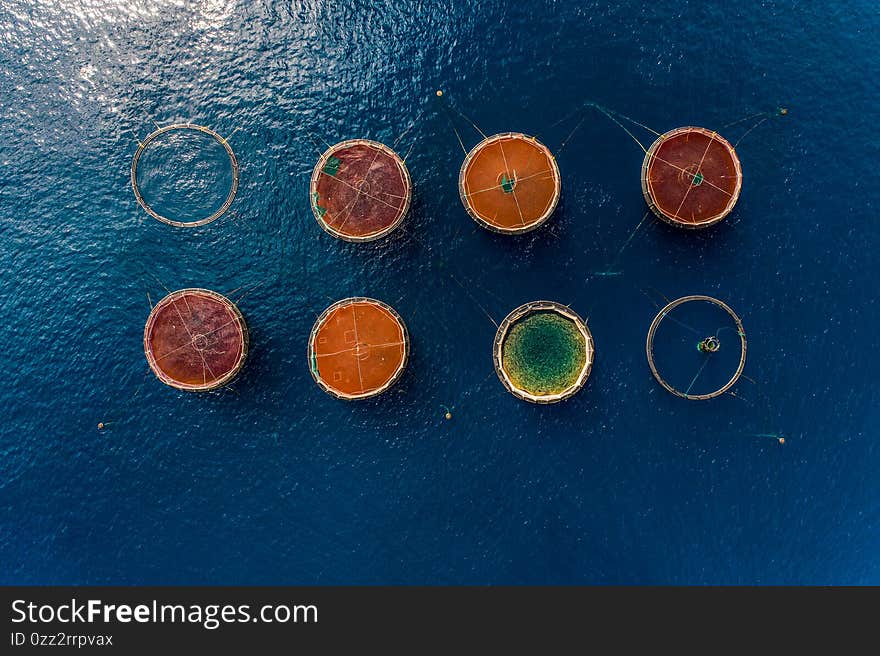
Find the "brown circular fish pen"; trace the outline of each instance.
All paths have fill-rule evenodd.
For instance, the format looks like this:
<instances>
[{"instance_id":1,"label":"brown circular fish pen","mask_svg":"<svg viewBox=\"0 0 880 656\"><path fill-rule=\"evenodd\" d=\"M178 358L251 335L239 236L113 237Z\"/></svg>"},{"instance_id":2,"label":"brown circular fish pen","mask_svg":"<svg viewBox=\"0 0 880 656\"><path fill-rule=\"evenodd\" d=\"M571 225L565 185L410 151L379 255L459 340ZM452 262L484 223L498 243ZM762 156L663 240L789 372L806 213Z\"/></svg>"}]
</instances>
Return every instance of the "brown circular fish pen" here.
<instances>
[{"instance_id":1,"label":"brown circular fish pen","mask_svg":"<svg viewBox=\"0 0 880 656\"><path fill-rule=\"evenodd\" d=\"M139 205L152 217L164 223L177 227L195 227L207 224L222 216L231 206L235 198L238 188L240 171L236 156L226 139L210 128L196 124L184 123L175 123L158 129L147 136L138 146L131 165L131 183L135 197ZM221 206L207 217L194 221L178 221L160 214L149 205L142 195L137 179L138 166L144 151L152 142L169 131L191 130L205 134L217 141L225 150L230 162L232 173L232 182L227 196Z\"/></svg>"},{"instance_id":2,"label":"brown circular fish pen","mask_svg":"<svg viewBox=\"0 0 880 656\"><path fill-rule=\"evenodd\" d=\"M704 228L719 222L731 212L740 194L742 182L741 164L734 148L729 142L713 131L698 127L682 127L661 135L646 152L642 168L642 189L648 206L659 218L677 227L692 228Z\"/></svg>"},{"instance_id":3,"label":"brown circular fish pen","mask_svg":"<svg viewBox=\"0 0 880 656\"><path fill-rule=\"evenodd\" d=\"M249 340L248 330L242 314L232 302L220 294L206 289L191 288L172 292L161 300L151 311L144 330L144 350L150 368L160 381L177 389L189 391L210 391L228 384L240 371L247 356Z\"/></svg>"},{"instance_id":4,"label":"brown circular fish pen","mask_svg":"<svg viewBox=\"0 0 880 656\"><path fill-rule=\"evenodd\" d=\"M508 234L525 233L538 227L548 219L557 206L561 192L561 178L556 160L548 148L533 137L511 132L488 137L476 145L467 155L460 170L459 189L461 199L469 215L483 227L496 232Z\"/></svg>"},{"instance_id":5,"label":"brown circular fish pen","mask_svg":"<svg viewBox=\"0 0 880 656\"><path fill-rule=\"evenodd\" d=\"M689 400L707 400L720 396L729 390L739 379L742 375L746 359L747 343L743 325L739 316L725 303L713 297L702 295L690 295L672 301L660 310L651 323L646 340L646 353L651 372L664 389L677 396ZM732 320L739 338L741 351L737 366L729 380L718 388L708 393L691 394L690 389L683 391L668 382L659 371L655 361L654 342L658 327L671 311L678 307L696 301L707 302L723 310ZM717 337L713 335L704 338L698 345L698 350L708 356L718 351L720 345Z\"/></svg>"},{"instance_id":6,"label":"brown circular fish pen","mask_svg":"<svg viewBox=\"0 0 880 656\"><path fill-rule=\"evenodd\" d=\"M338 398L348 400L372 397L389 389L402 376L409 354L409 336L403 320L393 308L378 300L362 297L342 299L331 305L318 317L310 334L308 346L309 369L316 383L327 393Z\"/></svg>"},{"instance_id":7,"label":"brown circular fish pen","mask_svg":"<svg viewBox=\"0 0 880 656\"><path fill-rule=\"evenodd\" d=\"M571 397L583 387L589 377L594 361L594 341L585 321L569 307L553 301L535 301L524 304L512 311L499 326L493 344L493 360L495 371L505 388L516 397L537 404L552 404Z\"/></svg>"},{"instance_id":8,"label":"brown circular fish pen","mask_svg":"<svg viewBox=\"0 0 880 656\"><path fill-rule=\"evenodd\" d=\"M311 208L320 226L331 235L352 242L364 242L378 239L392 232L403 220L409 208L412 194L412 184L406 164L393 150L378 142L362 139L354 139L335 144L322 154L314 169L310 185Z\"/></svg>"}]
</instances>

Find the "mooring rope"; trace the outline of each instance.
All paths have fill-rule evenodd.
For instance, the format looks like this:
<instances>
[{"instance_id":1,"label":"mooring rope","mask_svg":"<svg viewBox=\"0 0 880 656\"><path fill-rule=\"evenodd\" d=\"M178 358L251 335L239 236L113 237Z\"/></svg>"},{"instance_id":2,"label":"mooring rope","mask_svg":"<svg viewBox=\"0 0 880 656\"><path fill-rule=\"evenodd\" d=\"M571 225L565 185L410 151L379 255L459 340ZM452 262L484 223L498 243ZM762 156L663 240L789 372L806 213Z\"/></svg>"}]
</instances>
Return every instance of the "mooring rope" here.
<instances>
[{"instance_id":1,"label":"mooring rope","mask_svg":"<svg viewBox=\"0 0 880 656\"><path fill-rule=\"evenodd\" d=\"M623 252L632 241L648 217L652 214L650 210L647 210L638 224L618 250L604 271L594 272L593 275L602 276L609 276L620 275L621 272L612 271Z\"/></svg>"},{"instance_id":2,"label":"mooring rope","mask_svg":"<svg viewBox=\"0 0 880 656\"><path fill-rule=\"evenodd\" d=\"M448 101L442 90L437 90L436 96L440 105L443 109L465 155L469 152L465 146L462 138L454 123L451 113L454 110L459 116L473 127L475 131L479 133L484 140L489 137L468 117L455 107L452 103Z\"/></svg>"},{"instance_id":3,"label":"mooring rope","mask_svg":"<svg viewBox=\"0 0 880 656\"><path fill-rule=\"evenodd\" d=\"M396 138L391 147L392 150L396 150L397 146L403 139L419 122L424 113L424 107L419 112L416 117L404 131Z\"/></svg>"},{"instance_id":4,"label":"mooring rope","mask_svg":"<svg viewBox=\"0 0 880 656\"><path fill-rule=\"evenodd\" d=\"M499 324L494 319L488 311L480 304L451 272L441 271L442 275L452 279L465 293L468 297L470 301L476 305L497 329ZM413 232L402 226L401 228L405 234L412 238L417 245L422 248L426 255L430 257L431 253L427 245ZM469 282L472 286L477 287L470 279L459 271L459 274Z\"/></svg>"}]
</instances>

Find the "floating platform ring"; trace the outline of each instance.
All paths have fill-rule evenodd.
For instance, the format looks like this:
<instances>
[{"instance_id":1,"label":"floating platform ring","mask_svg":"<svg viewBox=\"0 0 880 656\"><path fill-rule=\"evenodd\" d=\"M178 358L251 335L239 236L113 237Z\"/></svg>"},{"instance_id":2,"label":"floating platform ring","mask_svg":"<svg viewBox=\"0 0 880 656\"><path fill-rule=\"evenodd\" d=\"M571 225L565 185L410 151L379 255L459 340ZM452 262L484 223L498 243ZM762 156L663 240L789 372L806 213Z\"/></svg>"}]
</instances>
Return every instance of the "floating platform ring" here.
<instances>
[{"instance_id":1,"label":"floating platform ring","mask_svg":"<svg viewBox=\"0 0 880 656\"><path fill-rule=\"evenodd\" d=\"M390 148L379 142L363 139L354 139L341 142L329 148L320 157L314 169L310 183L310 205L319 226L332 236L351 242L367 242L382 238L390 233L400 225L408 212L412 195L412 182L404 161Z\"/></svg>"},{"instance_id":2,"label":"floating platform ring","mask_svg":"<svg viewBox=\"0 0 880 656\"><path fill-rule=\"evenodd\" d=\"M310 333L308 345L308 361L311 375L321 389L338 399L351 400L373 397L384 392L394 385L403 374L409 355L409 336L406 326L399 314L386 303L366 297L353 297L338 301L327 308L317 319Z\"/></svg>"},{"instance_id":3,"label":"floating platform ring","mask_svg":"<svg viewBox=\"0 0 880 656\"><path fill-rule=\"evenodd\" d=\"M207 224L222 216L231 206L235 198L239 183L240 171L236 156L225 138L210 128L200 125L188 123L175 123L158 129L147 136L144 141L140 142L133 159L131 169L131 182L135 197L140 206L152 217L164 223L177 227L195 227ZM207 217L194 221L178 221L164 216L155 211L142 196L137 180L137 170L141 156L150 143L165 133L176 130L189 130L198 132L208 135L220 144L226 152L229 159L232 171L232 182L227 197L219 208Z\"/></svg>"},{"instance_id":4,"label":"floating platform ring","mask_svg":"<svg viewBox=\"0 0 880 656\"><path fill-rule=\"evenodd\" d=\"M742 184L742 172L740 162L733 146L717 133L700 127L681 127L659 136L647 151L642 166L641 181L644 198L652 212L664 221L674 226L693 229L704 228L718 223L731 212L739 197Z\"/></svg>"},{"instance_id":5,"label":"floating platform ring","mask_svg":"<svg viewBox=\"0 0 880 656\"><path fill-rule=\"evenodd\" d=\"M505 388L516 397L537 404L551 404L567 399L579 391L587 381L593 365L595 349L592 335L584 320L569 307L553 301L533 301L520 306L511 312L499 326L493 345L493 359L495 371Z\"/></svg>"},{"instance_id":6,"label":"floating platform ring","mask_svg":"<svg viewBox=\"0 0 880 656\"><path fill-rule=\"evenodd\" d=\"M663 388L678 397L690 400L707 400L720 396L729 390L739 379L743 372L746 360L747 344L746 337L741 319L728 305L716 298L704 295L690 295L675 300L667 304L654 318L649 328L646 340L646 354L650 369L653 375ZM669 383L660 373L654 359L654 339L658 328L662 322L672 310L687 303L700 301L712 304L724 311L734 322L741 346L741 352L738 364L731 378L719 388L709 393L697 394L692 394L687 391L681 391ZM721 347L716 335L710 335L697 345L697 349L709 357ZM700 348L709 341L713 343L710 348Z\"/></svg>"},{"instance_id":7,"label":"floating platform ring","mask_svg":"<svg viewBox=\"0 0 880 656\"><path fill-rule=\"evenodd\" d=\"M460 198L468 214L481 226L497 233L520 234L536 229L548 220L556 208L561 194L561 177L556 159L547 147L536 139L515 131L486 137L467 154L460 170L459 181Z\"/></svg>"},{"instance_id":8,"label":"floating platform ring","mask_svg":"<svg viewBox=\"0 0 880 656\"><path fill-rule=\"evenodd\" d=\"M211 391L226 385L235 378L243 366L248 353L249 333L243 316L234 303L219 293L207 289L187 288L170 293L156 304L149 315L144 332L144 350L149 367L161 382L183 391Z\"/></svg>"}]
</instances>

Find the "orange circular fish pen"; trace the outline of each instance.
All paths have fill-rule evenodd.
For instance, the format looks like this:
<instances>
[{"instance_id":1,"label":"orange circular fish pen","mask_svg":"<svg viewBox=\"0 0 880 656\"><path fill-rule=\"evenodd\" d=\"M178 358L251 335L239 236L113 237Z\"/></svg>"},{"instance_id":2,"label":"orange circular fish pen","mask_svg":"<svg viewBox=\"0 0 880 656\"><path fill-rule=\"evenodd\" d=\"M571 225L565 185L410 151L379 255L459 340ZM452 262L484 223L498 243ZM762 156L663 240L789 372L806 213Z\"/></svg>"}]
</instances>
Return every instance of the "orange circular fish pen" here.
<instances>
[{"instance_id":1,"label":"orange circular fish pen","mask_svg":"<svg viewBox=\"0 0 880 656\"><path fill-rule=\"evenodd\" d=\"M488 137L475 146L467 155L462 165L459 178L459 190L461 199L469 215L485 228L496 232L510 234L525 233L538 227L548 219L557 206L561 192L561 178L556 160L548 148L534 138L520 133L504 133Z\"/></svg>"},{"instance_id":2,"label":"orange circular fish pen","mask_svg":"<svg viewBox=\"0 0 880 656\"><path fill-rule=\"evenodd\" d=\"M648 206L661 219L677 227L692 228L704 228L719 222L731 212L740 194L742 182L741 165L734 148L729 142L713 131L698 127L682 127L663 134L648 149L642 166L642 188Z\"/></svg>"},{"instance_id":3,"label":"orange circular fish pen","mask_svg":"<svg viewBox=\"0 0 880 656\"><path fill-rule=\"evenodd\" d=\"M412 194L411 178L403 160L389 147L374 141L357 139L340 142L324 152L315 167L310 184L311 207L320 226L333 236L352 242L365 242L384 237L401 224L409 208Z\"/></svg>"},{"instance_id":4,"label":"orange circular fish pen","mask_svg":"<svg viewBox=\"0 0 880 656\"><path fill-rule=\"evenodd\" d=\"M395 310L381 301L363 297L355 297L341 300L328 307L318 318L310 334L308 348L309 368L317 384L326 392L338 398L348 400L365 398L377 395L389 389L403 373L409 355L409 336L404 322Z\"/></svg>"},{"instance_id":5,"label":"orange circular fish pen","mask_svg":"<svg viewBox=\"0 0 880 656\"><path fill-rule=\"evenodd\" d=\"M569 307L550 301L534 301L523 305L512 311L499 326L493 345L493 359L496 372L505 388L520 399L539 404L555 403L571 397L583 387L589 377L594 359L594 343L591 333L584 320Z\"/></svg>"},{"instance_id":6,"label":"orange circular fish pen","mask_svg":"<svg viewBox=\"0 0 880 656\"><path fill-rule=\"evenodd\" d=\"M210 391L228 384L240 371L247 356L249 339L247 326L241 313L231 301L220 294L206 289L189 288L173 292L162 299L151 311L144 330L144 350L149 366L160 381L175 388L188 391Z\"/></svg>"}]
</instances>

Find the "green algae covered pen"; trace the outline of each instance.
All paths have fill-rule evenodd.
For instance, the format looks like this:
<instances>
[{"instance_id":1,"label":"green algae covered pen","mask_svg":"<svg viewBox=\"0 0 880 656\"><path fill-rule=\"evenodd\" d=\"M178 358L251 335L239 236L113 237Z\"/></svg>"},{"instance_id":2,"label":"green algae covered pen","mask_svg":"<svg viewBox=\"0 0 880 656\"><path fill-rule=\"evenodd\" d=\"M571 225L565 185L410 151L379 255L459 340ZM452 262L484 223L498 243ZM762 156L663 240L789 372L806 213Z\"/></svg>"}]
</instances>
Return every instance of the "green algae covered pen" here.
<instances>
[{"instance_id":1,"label":"green algae covered pen","mask_svg":"<svg viewBox=\"0 0 880 656\"><path fill-rule=\"evenodd\" d=\"M582 388L589 376L594 358L594 345L592 336L583 319L567 306L551 301L533 301L517 308L506 317L499 327L494 342L494 364L496 372L505 388L520 399L539 404L555 403L570 397Z\"/></svg>"}]
</instances>

